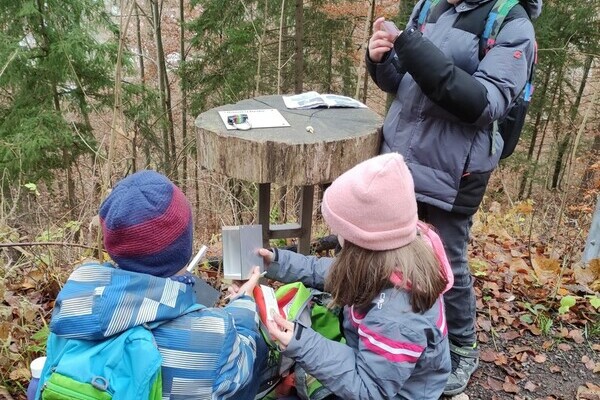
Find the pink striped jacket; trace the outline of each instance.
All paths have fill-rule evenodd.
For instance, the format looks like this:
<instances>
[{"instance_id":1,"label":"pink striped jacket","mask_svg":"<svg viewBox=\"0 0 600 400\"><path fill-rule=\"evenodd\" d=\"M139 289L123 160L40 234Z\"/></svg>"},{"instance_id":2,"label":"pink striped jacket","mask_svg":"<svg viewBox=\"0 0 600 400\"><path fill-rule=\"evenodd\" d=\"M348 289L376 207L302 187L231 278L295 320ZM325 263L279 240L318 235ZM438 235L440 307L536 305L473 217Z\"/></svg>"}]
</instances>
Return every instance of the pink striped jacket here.
<instances>
[{"instance_id":1,"label":"pink striped jacket","mask_svg":"<svg viewBox=\"0 0 600 400\"><path fill-rule=\"evenodd\" d=\"M409 300L409 292L392 287L380 293L366 310L357 310L352 307L345 307L342 322L346 343L333 342L321 336L309 327L297 322L294 335L284 354L292 358L338 397L344 399L438 399L442 394L451 366L443 299L442 295L432 308L421 314L413 312ZM275 261L269 266L267 277L284 282L301 281L306 285L322 290L326 276L333 259L309 257L278 249Z\"/></svg>"}]
</instances>

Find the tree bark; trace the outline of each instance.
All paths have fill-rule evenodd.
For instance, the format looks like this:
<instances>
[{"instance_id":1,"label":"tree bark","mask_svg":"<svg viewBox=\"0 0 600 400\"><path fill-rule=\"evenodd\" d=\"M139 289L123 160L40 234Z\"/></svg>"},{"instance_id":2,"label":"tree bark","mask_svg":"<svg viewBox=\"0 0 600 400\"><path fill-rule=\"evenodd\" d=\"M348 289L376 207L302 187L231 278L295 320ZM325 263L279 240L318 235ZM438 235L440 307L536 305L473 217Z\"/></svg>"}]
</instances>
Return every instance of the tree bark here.
<instances>
[{"instance_id":1,"label":"tree bark","mask_svg":"<svg viewBox=\"0 0 600 400\"><path fill-rule=\"evenodd\" d=\"M176 162L177 153L176 152L176 143L174 129L174 123L171 102L170 86L167 73L163 43L162 39L161 18L162 0L159 8L158 0L151 0L154 29L157 57L157 63L159 87L161 106L163 113L161 126L163 135L164 155L164 162L167 175L176 183L178 183L178 174Z\"/></svg>"},{"instance_id":2,"label":"tree bark","mask_svg":"<svg viewBox=\"0 0 600 400\"><path fill-rule=\"evenodd\" d=\"M582 96L587 82L593 57L588 55L585 62L584 67L583 75L576 98L570 109L569 116L569 124L567 132L560 141L556 158L551 188L555 189L559 186L561 173L563 168L563 160L571 142L571 130L574 126Z\"/></svg>"},{"instance_id":3,"label":"tree bark","mask_svg":"<svg viewBox=\"0 0 600 400\"><path fill-rule=\"evenodd\" d=\"M304 37L304 9L303 0L296 0L295 9L295 82L294 89L297 94L303 92L304 62L303 47Z\"/></svg>"},{"instance_id":4,"label":"tree bark","mask_svg":"<svg viewBox=\"0 0 600 400\"><path fill-rule=\"evenodd\" d=\"M369 74L365 64L365 58L364 54L367 48L361 48L363 54L359 55L360 56L358 77L357 84L356 94L355 98L358 99L364 103L366 103L367 99L368 83L369 79ZM365 28L363 42L363 46L368 47L368 42L373 32L373 23L375 12L375 0L370 0L369 10L365 24ZM362 87L362 98L360 91L361 85ZM362 75L362 86L361 84L361 74Z\"/></svg>"},{"instance_id":5,"label":"tree bark","mask_svg":"<svg viewBox=\"0 0 600 400\"><path fill-rule=\"evenodd\" d=\"M182 160L182 186L184 190L187 185L188 169L188 154L187 131L187 92L186 73L180 74L181 100L181 105L182 141L183 145ZM179 39L180 51L180 61L179 68L180 72L184 68L186 59L185 42L185 17L184 0L179 0L180 22L180 35Z\"/></svg>"},{"instance_id":6,"label":"tree bark","mask_svg":"<svg viewBox=\"0 0 600 400\"><path fill-rule=\"evenodd\" d=\"M528 179L531 178L532 172L534 168L531 161L535 150L535 146L537 139L540 127L542 116L544 112L544 108L546 101L546 95L552 70L551 65L546 72L543 85L541 89L542 91L540 95L540 105L537 113L536 114L535 120L532 131L532 135L528 149L527 160L527 167L521 178L521 180L517 197L518 199L522 200L527 186Z\"/></svg>"}]
</instances>

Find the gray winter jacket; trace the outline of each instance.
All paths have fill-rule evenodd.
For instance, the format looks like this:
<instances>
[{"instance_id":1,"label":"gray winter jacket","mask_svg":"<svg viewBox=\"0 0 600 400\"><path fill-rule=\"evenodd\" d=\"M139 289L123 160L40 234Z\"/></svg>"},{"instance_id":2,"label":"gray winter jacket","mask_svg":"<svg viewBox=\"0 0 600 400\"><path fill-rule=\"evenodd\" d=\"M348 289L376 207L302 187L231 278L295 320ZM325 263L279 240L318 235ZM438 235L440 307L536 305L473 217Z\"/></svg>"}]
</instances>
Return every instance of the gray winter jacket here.
<instances>
[{"instance_id":1,"label":"gray winter jacket","mask_svg":"<svg viewBox=\"0 0 600 400\"><path fill-rule=\"evenodd\" d=\"M451 368L442 295L433 307L423 314L413 313L407 292L389 288L376 297L368 310L357 310L352 307L344 307L342 325L346 344L330 341L297 321L294 335L284 354L297 362L339 398L344 400L393 399L405 399L436 400L441 396ZM269 267L267 277L284 282L301 281L307 286L322 290L332 259L309 257L278 249L276 259Z\"/></svg>"},{"instance_id":2,"label":"gray winter jacket","mask_svg":"<svg viewBox=\"0 0 600 400\"><path fill-rule=\"evenodd\" d=\"M443 0L432 12L422 34L417 28L417 21L423 0L415 6L407 27L394 43L394 48L381 63L373 63L367 54L367 66L373 80L382 90L396 95L384 122L381 153L398 152L403 155L413 175L418 200L448 211L471 214L476 211L483 197L490 175L498 163L503 143L499 133L493 129L493 123L506 114L512 101L519 95L527 80L534 51L534 31L530 19L538 16L542 6L542 0L523 1L510 11L496 39L496 45L484 56L480 52L479 36L482 32L490 0L463 1L454 7ZM478 19L472 17L477 13L481 14Z\"/></svg>"}]
</instances>

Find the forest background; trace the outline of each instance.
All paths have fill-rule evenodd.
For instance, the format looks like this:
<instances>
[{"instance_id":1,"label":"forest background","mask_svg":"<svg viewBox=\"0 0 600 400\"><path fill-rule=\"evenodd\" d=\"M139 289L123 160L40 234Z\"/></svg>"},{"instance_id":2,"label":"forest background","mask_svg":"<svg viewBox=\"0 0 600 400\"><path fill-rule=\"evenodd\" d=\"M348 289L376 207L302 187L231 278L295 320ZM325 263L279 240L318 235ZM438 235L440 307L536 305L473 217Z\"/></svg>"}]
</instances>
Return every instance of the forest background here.
<instances>
[{"instance_id":1,"label":"forest background","mask_svg":"<svg viewBox=\"0 0 600 400\"><path fill-rule=\"evenodd\" d=\"M197 161L194 117L210 108L261 95L299 93L310 90L347 95L358 99L383 116L390 99L371 82L364 66L364 54L374 18L384 16L403 26L416 1L366 0L191 0L0 0L0 291L0 396L22 398L29 376L28 363L41 353L54 298L66 278L80 259L96 255L99 242L97 208L111 186L123 176L144 168L160 170L181 186L194 207L196 245L209 244L211 257L220 255L220 226L256 223L257 185L203 171ZM527 334L542 339L540 350L557 350L565 341L584 345L590 350L578 361L597 379L600 369L599 354L600 265L596 259L581 261L600 187L600 126L598 93L600 89L600 3L596 0L546 0L541 17L535 23L539 52L535 94L517 153L503 161L494 174L473 229L469 261L477 279L480 343L494 343L484 360L502 369L502 375L481 384L517 396L532 389L514 367L524 359L539 357L538 349L510 349L498 344ZM273 221L295 220L297 204L294 188L276 187L271 217ZM202 273L217 286L221 285L219 268L205 262ZM329 234L316 211L313 238ZM576 391L600 389L584 382ZM278 240L274 245L291 245Z\"/></svg>"}]
</instances>

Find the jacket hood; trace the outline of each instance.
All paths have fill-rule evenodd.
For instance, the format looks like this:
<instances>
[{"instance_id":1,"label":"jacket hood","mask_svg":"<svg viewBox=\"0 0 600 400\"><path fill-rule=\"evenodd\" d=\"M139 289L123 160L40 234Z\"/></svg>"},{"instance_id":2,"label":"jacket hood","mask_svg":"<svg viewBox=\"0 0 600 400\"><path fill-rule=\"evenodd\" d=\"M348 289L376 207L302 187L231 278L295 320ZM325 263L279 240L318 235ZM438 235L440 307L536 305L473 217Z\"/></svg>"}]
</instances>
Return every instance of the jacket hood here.
<instances>
[{"instance_id":1,"label":"jacket hood","mask_svg":"<svg viewBox=\"0 0 600 400\"><path fill-rule=\"evenodd\" d=\"M176 318L186 312L196 301L191 285L164 278L117 269L110 263L87 262L78 267L70 276L57 297L50 324L50 331L61 337L90 340L103 339L122 332L132 327L145 324L156 324Z\"/></svg>"},{"instance_id":2,"label":"jacket hood","mask_svg":"<svg viewBox=\"0 0 600 400\"><path fill-rule=\"evenodd\" d=\"M526 1L521 0L521 3L529 15L532 20L537 18L541 15L542 7L542 0L524 0Z\"/></svg>"}]
</instances>

